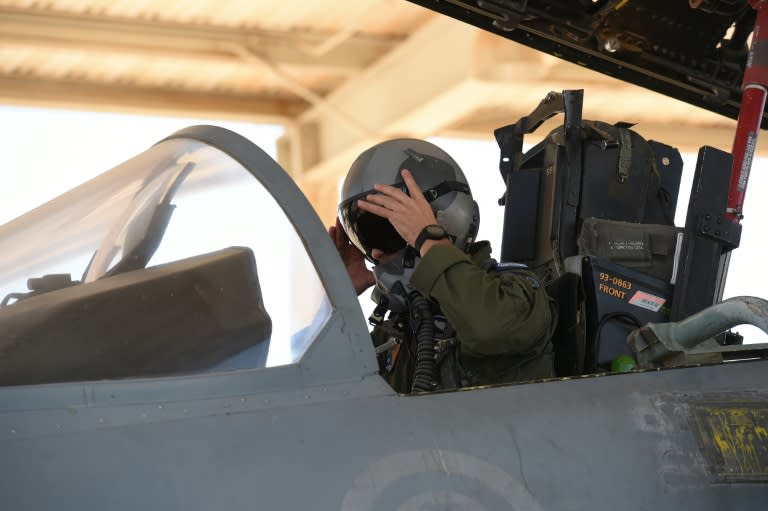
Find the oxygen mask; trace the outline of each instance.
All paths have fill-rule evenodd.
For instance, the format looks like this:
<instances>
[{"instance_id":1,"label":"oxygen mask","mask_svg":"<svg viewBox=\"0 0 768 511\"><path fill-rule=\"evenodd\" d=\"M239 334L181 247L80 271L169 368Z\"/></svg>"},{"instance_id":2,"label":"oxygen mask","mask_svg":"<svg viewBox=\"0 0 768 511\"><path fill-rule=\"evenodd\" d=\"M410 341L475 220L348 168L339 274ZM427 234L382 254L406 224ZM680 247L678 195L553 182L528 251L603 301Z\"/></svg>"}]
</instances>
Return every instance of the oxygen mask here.
<instances>
[{"instance_id":1,"label":"oxygen mask","mask_svg":"<svg viewBox=\"0 0 768 511\"><path fill-rule=\"evenodd\" d=\"M414 290L410 285L409 281L419 257L415 250L407 246L394 253L384 255L378 263L372 269L376 282L371 295L372 300L378 304L377 312L382 315L387 309L397 313L407 309L408 297Z\"/></svg>"}]
</instances>

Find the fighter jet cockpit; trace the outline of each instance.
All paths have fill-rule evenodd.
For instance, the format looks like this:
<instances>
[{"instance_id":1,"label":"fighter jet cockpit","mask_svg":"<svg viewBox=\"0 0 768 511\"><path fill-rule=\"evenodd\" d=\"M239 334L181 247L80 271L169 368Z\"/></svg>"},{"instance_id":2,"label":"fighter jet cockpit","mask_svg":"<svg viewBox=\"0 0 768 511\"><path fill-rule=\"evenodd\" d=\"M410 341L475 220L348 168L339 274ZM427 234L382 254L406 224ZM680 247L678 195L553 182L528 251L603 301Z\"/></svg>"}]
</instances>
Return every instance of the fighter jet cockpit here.
<instances>
[{"instance_id":1,"label":"fighter jet cockpit","mask_svg":"<svg viewBox=\"0 0 768 511\"><path fill-rule=\"evenodd\" d=\"M330 302L298 233L275 199L245 166L212 145L190 138L168 138L119 166L0 228L0 353L0 385L13 385L97 380L225 371L289 364L299 359L330 316Z\"/></svg>"},{"instance_id":2,"label":"fighter jet cockpit","mask_svg":"<svg viewBox=\"0 0 768 511\"><path fill-rule=\"evenodd\" d=\"M375 374L373 350L360 308L338 255L317 215L285 171L255 145L233 132L208 125L179 131L126 162L0 228L0 386L201 375L303 364L298 382L324 373L327 381L344 377L359 378ZM685 229L673 225L682 165L677 149L644 139L625 126L581 120L582 90L549 93L529 116L494 132L500 149L501 201L506 210L500 261L522 263L538 273L559 306L559 321L552 340L557 378L764 357L764 346L741 346L741 339L725 335L706 345L709 339L741 320L762 326L761 315L748 314L753 302L739 299L710 332L709 320L694 316L717 300L718 282L711 263L738 244L738 231L710 236L699 224L719 221L711 215L713 200L724 200L730 160L711 147L702 153ZM522 140L545 120L562 113L565 123L524 154ZM652 326L693 316L693 338L682 341Z\"/></svg>"},{"instance_id":3,"label":"fighter jet cockpit","mask_svg":"<svg viewBox=\"0 0 768 511\"><path fill-rule=\"evenodd\" d=\"M744 196L760 129L768 128L768 0L409 0L437 12L398 16L403 2L362 2L353 9L315 3L260 20L273 6L231 8L231 23L214 1L179 10L157 2L128 16L126 3L38 2L3 7L7 46L23 40L62 60L80 60L74 50L83 38L105 61L128 62L120 48L147 55L166 74L147 82L120 73L102 90L73 70L56 83L9 50L6 59L19 70L3 87L20 97L63 86L69 98L115 95L121 107L168 106L162 81L180 92L176 109L209 103L209 93L178 81L185 68L163 64L184 58L189 73L209 78L199 65L203 59L239 80L266 83L264 105L278 99L281 118L309 120L292 126L320 141L337 123L318 123L315 112L343 113L363 102L384 113L395 102L403 103L390 121L365 117L359 137L332 141L351 151L366 138L449 132L487 109L493 115L493 162L481 166L496 192L485 203L504 217L491 271L526 269L525 290L536 288L559 312L551 336L553 378L475 382L457 370L454 387L438 387L444 374L431 362L448 352L459 366L461 342L414 292L415 313L399 325L416 333L416 361L411 392L398 392L381 374L402 346L393 334L376 347L352 281L329 230L289 173L250 140L220 127L195 126L178 131L113 169L0 227L0 504L10 510L69 509L313 509L350 511L436 509L768 510L768 343L749 343L731 328L750 324L768 334L768 300L751 296L722 299L732 251L740 247ZM683 159L673 140L654 140L622 110L635 89L617 97L565 70L563 87L546 85L534 98L516 88L522 72L539 82L559 68L534 58L519 65L484 37L491 34L735 119L732 152L702 143L689 185L682 177ZM229 109L257 96L210 82ZM453 42L445 15L485 31ZM309 90L297 95L293 61L311 63ZM602 100L623 117L602 120L581 107ZM420 88L427 71L448 82L445 89ZM351 63L382 43L372 68ZM410 121L447 110L443 126ZM276 86L278 74L290 79L285 98ZM399 25L396 37L373 25ZM54 172L66 173L72 164L63 157ZM340 69L327 80L316 68ZM371 89L348 86L362 76ZM474 100L504 90L489 103ZM272 64L271 53L289 56ZM499 87L485 88L491 74ZM764 264L750 272L762 278Z\"/></svg>"}]
</instances>

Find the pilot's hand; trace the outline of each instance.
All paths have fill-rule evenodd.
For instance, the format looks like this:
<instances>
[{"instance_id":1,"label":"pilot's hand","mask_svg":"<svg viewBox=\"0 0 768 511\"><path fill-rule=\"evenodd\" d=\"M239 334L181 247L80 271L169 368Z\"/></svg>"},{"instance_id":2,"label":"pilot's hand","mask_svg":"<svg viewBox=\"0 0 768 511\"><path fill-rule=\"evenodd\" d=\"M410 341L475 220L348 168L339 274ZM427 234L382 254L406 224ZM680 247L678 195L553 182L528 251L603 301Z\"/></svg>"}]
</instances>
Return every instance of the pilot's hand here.
<instances>
[{"instance_id":1,"label":"pilot's hand","mask_svg":"<svg viewBox=\"0 0 768 511\"><path fill-rule=\"evenodd\" d=\"M362 253L351 243L338 218L337 218L335 226L329 227L328 231L343 261L357 294L359 295L371 286L375 284L375 279L373 273L365 266L365 259Z\"/></svg>"},{"instance_id":2,"label":"pilot's hand","mask_svg":"<svg viewBox=\"0 0 768 511\"><path fill-rule=\"evenodd\" d=\"M410 171L403 169L402 175L408 190L408 194L397 188L382 184L375 184L373 189L380 193L367 195L365 200L361 200L357 203L361 209L385 218L390 222L398 233L409 245L413 247L418 236L427 225L436 224L437 221L432 209ZM451 240L427 240L421 248L422 257L433 244L450 244Z\"/></svg>"}]
</instances>

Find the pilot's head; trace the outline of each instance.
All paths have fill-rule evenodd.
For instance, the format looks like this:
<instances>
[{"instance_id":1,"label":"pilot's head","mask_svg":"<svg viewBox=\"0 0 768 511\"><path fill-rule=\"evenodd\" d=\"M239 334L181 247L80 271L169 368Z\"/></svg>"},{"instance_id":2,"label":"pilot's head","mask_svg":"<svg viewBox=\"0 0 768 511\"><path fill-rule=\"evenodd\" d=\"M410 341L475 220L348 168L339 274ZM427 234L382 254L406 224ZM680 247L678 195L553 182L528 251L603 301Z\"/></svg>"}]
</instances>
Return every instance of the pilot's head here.
<instances>
[{"instance_id":1,"label":"pilot's head","mask_svg":"<svg viewBox=\"0 0 768 511\"><path fill-rule=\"evenodd\" d=\"M455 161L444 151L432 143L415 139L395 139L380 143L363 152L352 165L344 181L338 212L339 219L351 241L373 264L377 283L373 298L378 302L381 295L388 296L408 288L408 280L419 255L399 235L388 220L358 208L357 201L372 193L376 193L373 189L375 183L387 184L400 188L407 193L407 188L401 177L401 172L404 168L409 170L429 201L438 223L444 227L457 247L465 252L474 240L479 226L479 210L474 200L463 172ZM390 300L391 309L397 310L400 300Z\"/></svg>"}]
</instances>

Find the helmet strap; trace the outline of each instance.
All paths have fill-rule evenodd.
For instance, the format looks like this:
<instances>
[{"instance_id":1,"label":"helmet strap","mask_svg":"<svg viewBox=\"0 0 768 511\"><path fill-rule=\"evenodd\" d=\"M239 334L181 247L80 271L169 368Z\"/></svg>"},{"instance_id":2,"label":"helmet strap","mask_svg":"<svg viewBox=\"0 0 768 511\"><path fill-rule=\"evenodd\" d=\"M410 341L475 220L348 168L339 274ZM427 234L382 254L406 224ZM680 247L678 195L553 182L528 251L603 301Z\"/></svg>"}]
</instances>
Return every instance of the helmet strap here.
<instances>
[{"instance_id":1,"label":"helmet strap","mask_svg":"<svg viewBox=\"0 0 768 511\"><path fill-rule=\"evenodd\" d=\"M469 187L466 183L462 183L457 181L444 181L435 186L424 190L423 195L428 202L432 202L442 195L453 192L461 192L469 195L470 191Z\"/></svg>"}]
</instances>

